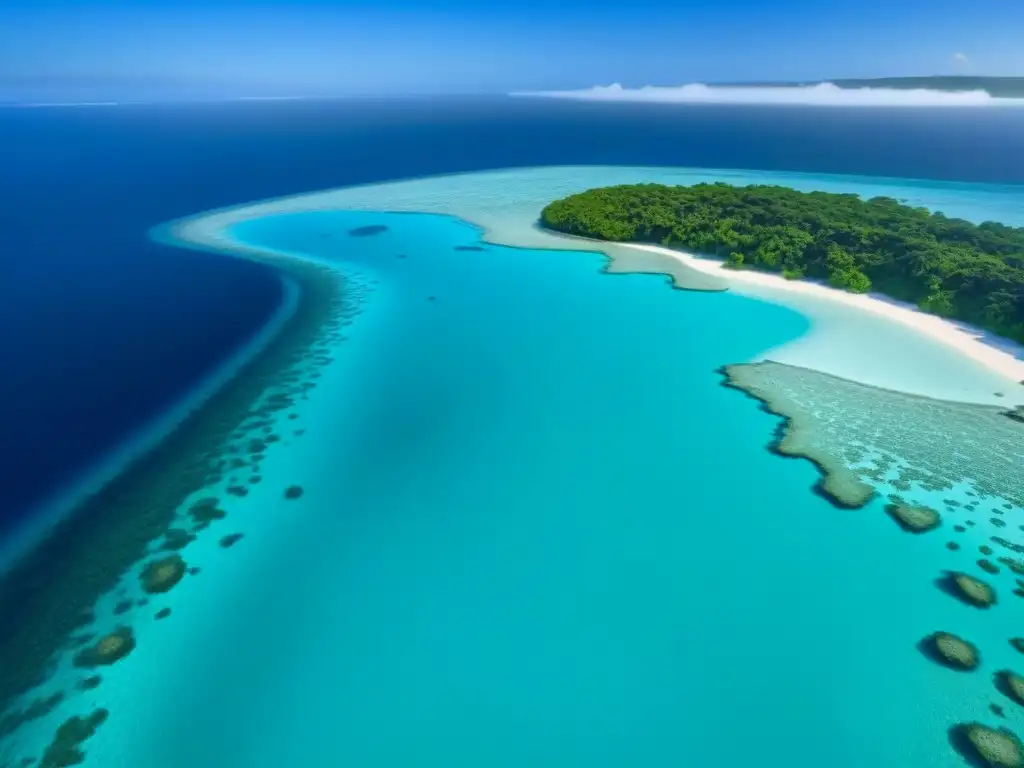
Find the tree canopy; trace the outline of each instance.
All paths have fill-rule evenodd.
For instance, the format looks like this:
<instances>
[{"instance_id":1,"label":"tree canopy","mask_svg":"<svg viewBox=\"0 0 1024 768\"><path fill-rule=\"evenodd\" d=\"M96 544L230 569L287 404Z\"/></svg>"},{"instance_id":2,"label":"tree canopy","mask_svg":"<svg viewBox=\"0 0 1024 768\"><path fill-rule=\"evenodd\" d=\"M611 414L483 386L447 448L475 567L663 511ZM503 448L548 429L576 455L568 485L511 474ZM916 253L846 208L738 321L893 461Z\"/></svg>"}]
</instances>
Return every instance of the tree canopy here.
<instances>
[{"instance_id":1,"label":"tree canopy","mask_svg":"<svg viewBox=\"0 0 1024 768\"><path fill-rule=\"evenodd\" d=\"M654 184L625 185L594 189L550 203L541 213L541 224L559 232L610 241L654 243L724 258L730 267L779 272L789 278L822 279L839 288L857 292L872 290L915 304L925 311L965 321L1024 343L1024 229L989 221L978 225L881 196L866 200L854 194L803 192L780 186L756 185L741 187L718 183L679 187Z\"/></svg>"}]
</instances>

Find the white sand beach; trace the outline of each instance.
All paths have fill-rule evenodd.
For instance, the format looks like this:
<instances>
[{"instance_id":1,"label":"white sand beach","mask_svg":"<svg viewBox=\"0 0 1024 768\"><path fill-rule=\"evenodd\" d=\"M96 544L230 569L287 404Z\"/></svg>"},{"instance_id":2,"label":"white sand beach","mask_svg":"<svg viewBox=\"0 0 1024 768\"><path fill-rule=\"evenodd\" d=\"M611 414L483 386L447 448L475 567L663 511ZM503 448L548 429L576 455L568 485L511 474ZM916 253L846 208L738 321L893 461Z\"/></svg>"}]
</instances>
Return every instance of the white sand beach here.
<instances>
[{"instance_id":1,"label":"white sand beach","mask_svg":"<svg viewBox=\"0 0 1024 768\"><path fill-rule=\"evenodd\" d=\"M879 337L876 344L865 347L863 351L877 361L880 350L892 344L896 336L903 337L908 330L921 336L920 343L938 343L990 371L1006 383L1001 398L993 393L978 392L969 397L971 401L1016 403L1024 400L1024 348L1009 340L991 337L981 330L953 321L925 313L910 305L876 294L854 294L808 280L788 280L780 276L749 270L726 270L722 262L655 245L631 244L627 248L673 257L694 270L724 278L734 292L791 306L808 315L812 322L810 334L799 341L765 353L762 358L801 365L859 380L864 379L866 368L857 357L850 357L845 344L841 357L829 352L828 348L838 340L834 335L839 318L828 310L828 304L856 310L893 324L888 334ZM883 380L877 384L903 390L906 383L888 383ZM904 354L913 350L912 345L900 351Z\"/></svg>"},{"instance_id":2,"label":"white sand beach","mask_svg":"<svg viewBox=\"0 0 1024 768\"><path fill-rule=\"evenodd\" d=\"M1014 197L1000 190L972 193L966 197L954 190L899 186L888 180L809 179L800 175L708 170L582 167L553 167L480 172L319 191L228 208L170 224L170 232L177 241L268 262L297 256L255 249L232 238L229 230L239 222L271 215L348 209L432 213L458 217L480 227L485 242L531 248L602 251L612 259L609 272L668 272L684 288L726 283L732 292L788 307L805 316L811 324L807 334L760 354L759 358L810 368L874 386L940 399L1005 406L1024 404L1024 348L962 324L933 316L883 296L852 294L810 281L791 281L761 272L724 270L720 262L653 245L598 243L542 231L535 226L540 210L550 200L592 187L631 182L692 183L722 179L737 184L771 181L796 188L855 191L865 196L884 194L974 218L988 213L1013 224ZM679 267L665 267L667 259Z\"/></svg>"}]
</instances>

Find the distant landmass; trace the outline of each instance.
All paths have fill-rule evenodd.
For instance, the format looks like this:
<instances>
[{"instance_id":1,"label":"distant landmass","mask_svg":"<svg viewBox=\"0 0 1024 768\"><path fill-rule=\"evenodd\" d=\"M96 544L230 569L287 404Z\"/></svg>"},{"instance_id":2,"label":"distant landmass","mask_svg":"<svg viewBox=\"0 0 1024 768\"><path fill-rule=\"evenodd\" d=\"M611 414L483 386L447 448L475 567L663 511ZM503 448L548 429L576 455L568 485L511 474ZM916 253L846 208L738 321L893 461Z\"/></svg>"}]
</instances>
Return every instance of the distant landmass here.
<instances>
[{"instance_id":1,"label":"distant landmass","mask_svg":"<svg viewBox=\"0 0 1024 768\"><path fill-rule=\"evenodd\" d=\"M847 78L839 79L789 82L762 82L730 83L726 85L737 87L746 86L805 86L816 85L828 82L842 88L882 88L903 90L923 89L953 92L984 90L994 97L1009 98L1024 98L1024 77L1002 76L958 76L937 75L931 76L893 77L852 79Z\"/></svg>"}]
</instances>

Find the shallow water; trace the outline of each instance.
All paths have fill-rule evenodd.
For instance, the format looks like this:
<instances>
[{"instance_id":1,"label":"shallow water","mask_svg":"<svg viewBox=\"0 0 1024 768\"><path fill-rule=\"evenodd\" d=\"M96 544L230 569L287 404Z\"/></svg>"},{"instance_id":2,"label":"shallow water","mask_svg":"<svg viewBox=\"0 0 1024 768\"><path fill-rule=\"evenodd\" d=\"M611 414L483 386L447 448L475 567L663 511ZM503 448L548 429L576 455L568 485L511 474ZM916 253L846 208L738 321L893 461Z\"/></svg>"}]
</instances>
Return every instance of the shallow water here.
<instances>
[{"instance_id":1,"label":"shallow water","mask_svg":"<svg viewBox=\"0 0 1024 768\"><path fill-rule=\"evenodd\" d=\"M111 717L87 744L87 765L275 768L296 765L428 766L624 765L961 766L945 731L962 720L1002 723L987 711L990 701L1005 705L1010 727L1021 727L1015 705L995 692L988 675L1018 660L1009 643L1020 606L1006 571L998 577L1001 605L984 612L958 603L932 584L944 569L967 566L990 532L968 529L956 554L945 549L948 529L917 537L900 532L876 500L860 511L841 511L808 490L818 476L809 462L780 459L764 449L779 421L721 382L718 366L748 360L808 333L810 321L788 308L738 295L671 291L661 276L602 274L602 255L483 245L474 226L439 215L347 211L279 215L236 225L231 233L239 242L336 264L351 278L372 288L363 312L328 352L335 358L287 422L275 416L284 445L261 462L262 480L243 498L224 496L227 513L182 554L203 571L132 617L140 647L105 673L102 686L62 707L54 720L104 705ZM960 633L980 646L985 664L975 673L951 672L922 657L915 644L935 629ZM382 205L389 185L361 190L363 203ZM219 536L238 531L246 537L228 551L217 546ZM387 226L376 235L352 237L351 229ZM167 604L172 617L153 623L149 614ZM302 485L302 498L285 500L283 488ZM938 185L921 196L953 193Z\"/></svg>"}]
</instances>

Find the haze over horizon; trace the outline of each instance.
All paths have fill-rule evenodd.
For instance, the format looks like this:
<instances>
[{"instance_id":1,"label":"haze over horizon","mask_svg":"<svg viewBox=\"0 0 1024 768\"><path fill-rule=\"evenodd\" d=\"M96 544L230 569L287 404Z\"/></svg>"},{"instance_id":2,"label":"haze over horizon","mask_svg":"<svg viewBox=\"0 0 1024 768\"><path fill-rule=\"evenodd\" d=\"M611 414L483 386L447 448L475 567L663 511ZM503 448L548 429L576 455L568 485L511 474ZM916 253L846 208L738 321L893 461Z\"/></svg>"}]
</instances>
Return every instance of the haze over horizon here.
<instances>
[{"instance_id":1,"label":"haze over horizon","mask_svg":"<svg viewBox=\"0 0 1024 768\"><path fill-rule=\"evenodd\" d=\"M758 0L637 0L627 6L568 0L551 8L535 0L480 5L469 0L437 0L430 2L347 0L271 0L254 7L242 0L156 0L144 6L123 0L96 3L72 0L15 0L5 5L0 32L0 99L148 98L169 95L210 97L467 93L586 89L598 84L622 83L626 88L749 81L812 81L838 78L952 74L1024 75L1024 52L1017 33L1024 27L1024 6L1015 0L983 0L969 5L951 0L839 0L826 6L811 0L782 0L768 5Z\"/></svg>"}]
</instances>

